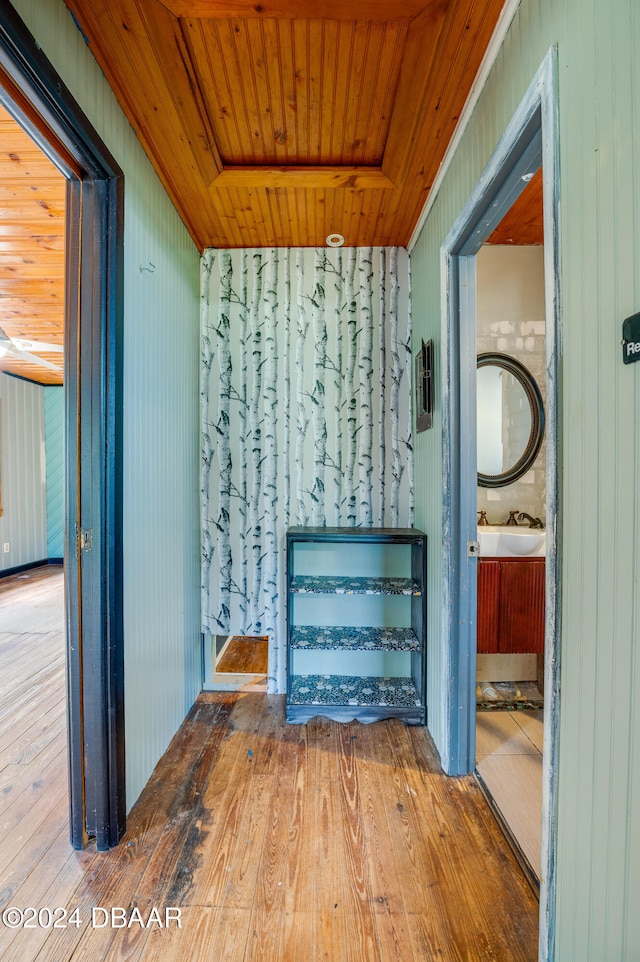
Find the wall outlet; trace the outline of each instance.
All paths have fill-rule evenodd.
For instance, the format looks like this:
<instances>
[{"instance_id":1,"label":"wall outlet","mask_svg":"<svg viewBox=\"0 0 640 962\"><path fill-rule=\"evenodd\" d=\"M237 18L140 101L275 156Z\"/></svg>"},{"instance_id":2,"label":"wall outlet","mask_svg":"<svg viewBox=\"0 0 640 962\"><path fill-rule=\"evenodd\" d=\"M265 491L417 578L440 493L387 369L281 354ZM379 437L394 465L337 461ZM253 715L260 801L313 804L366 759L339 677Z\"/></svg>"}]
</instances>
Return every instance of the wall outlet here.
<instances>
[{"instance_id":1,"label":"wall outlet","mask_svg":"<svg viewBox=\"0 0 640 962\"><path fill-rule=\"evenodd\" d=\"M10 544L9 542L5 542L3 546L3 549L4 553L9 553L10 551Z\"/></svg>"}]
</instances>

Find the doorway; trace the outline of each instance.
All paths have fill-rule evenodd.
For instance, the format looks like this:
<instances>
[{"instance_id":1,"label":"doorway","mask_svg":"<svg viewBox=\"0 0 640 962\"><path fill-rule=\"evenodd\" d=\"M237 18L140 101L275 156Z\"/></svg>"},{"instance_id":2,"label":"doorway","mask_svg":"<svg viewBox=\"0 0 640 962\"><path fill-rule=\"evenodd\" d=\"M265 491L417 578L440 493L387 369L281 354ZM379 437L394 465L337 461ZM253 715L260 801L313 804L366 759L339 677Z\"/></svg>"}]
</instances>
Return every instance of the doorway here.
<instances>
[{"instance_id":1,"label":"doorway","mask_svg":"<svg viewBox=\"0 0 640 962\"><path fill-rule=\"evenodd\" d=\"M29 839L41 828L42 812L59 824L68 808L66 743L65 632L63 556L64 488L63 429L63 379L65 275L65 178L7 111L0 104L0 221L2 225L0 311L0 467L3 495L0 514L0 752L1 807L4 820Z\"/></svg>"},{"instance_id":2,"label":"doorway","mask_svg":"<svg viewBox=\"0 0 640 962\"><path fill-rule=\"evenodd\" d=\"M446 762L450 775L474 771L476 754L477 570L478 561L476 411L476 256L540 167L543 174L547 399L546 408L546 444L547 562L545 576L546 614L545 632L544 722L539 959L548 960L552 951L555 874L555 800L557 779L559 586L557 574L559 565L558 521L558 388L560 303L558 225L558 188L557 75L556 50L551 48L442 247L444 301L443 368L448 380L443 412L444 476L444 553L445 595L449 600L445 613L450 685L447 719L449 750Z\"/></svg>"},{"instance_id":3,"label":"doorway","mask_svg":"<svg viewBox=\"0 0 640 962\"><path fill-rule=\"evenodd\" d=\"M476 774L535 889L541 874L542 781L543 758L545 578L547 528L544 414L546 406L546 340L542 173L540 168L476 256L476 287L478 515L478 538L480 553L477 561Z\"/></svg>"},{"instance_id":4,"label":"doorway","mask_svg":"<svg viewBox=\"0 0 640 962\"><path fill-rule=\"evenodd\" d=\"M65 361L65 588L68 746L71 844L79 849L94 837L98 850L115 846L125 829L123 640L122 635L121 358L117 349L121 342L123 250L123 174L14 10L7 6L0 24L0 103L57 168L66 180Z\"/></svg>"}]
</instances>

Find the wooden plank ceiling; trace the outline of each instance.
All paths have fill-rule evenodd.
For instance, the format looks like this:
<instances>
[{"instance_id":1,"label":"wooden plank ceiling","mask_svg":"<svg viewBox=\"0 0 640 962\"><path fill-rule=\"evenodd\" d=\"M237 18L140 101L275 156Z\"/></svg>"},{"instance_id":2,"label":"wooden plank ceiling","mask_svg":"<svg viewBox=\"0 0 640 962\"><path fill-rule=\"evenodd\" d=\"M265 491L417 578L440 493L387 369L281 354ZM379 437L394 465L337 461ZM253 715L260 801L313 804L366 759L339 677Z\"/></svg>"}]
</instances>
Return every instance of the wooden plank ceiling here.
<instances>
[{"instance_id":1,"label":"wooden plank ceiling","mask_svg":"<svg viewBox=\"0 0 640 962\"><path fill-rule=\"evenodd\" d=\"M4 108L0 106L0 349L8 344L2 336L35 342L28 352L56 366L56 370L12 356L17 347L12 344L9 352L0 357L0 370L20 375L43 384L61 384L63 379L63 356L60 352L40 350L38 342L62 346L64 338L65 243L65 179Z\"/></svg>"},{"instance_id":2,"label":"wooden plank ceiling","mask_svg":"<svg viewBox=\"0 0 640 962\"><path fill-rule=\"evenodd\" d=\"M407 245L419 216L500 13L504 0L268 0L264 3L229 0L67 0L89 44L198 247L323 246L329 233L344 234L346 246ZM0 107L0 350L3 336L62 345L64 332L65 179L10 116ZM542 181L538 174L488 242L492 243L542 243ZM16 358L14 349L0 359L0 368L46 384L62 384L62 353L31 350L58 370Z\"/></svg>"},{"instance_id":3,"label":"wooden plank ceiling","mask_svg":"<svg viewBox=\"0 0 640 962\"><path fill-rule=\"evenodd\" d=\"M504 217L487 241L488 244L509 245L543 245L544 241L543 216L543 187L542 168L540 168Z\"/></svg>"},{"instance_id":4,"label":"wooden plank ceiling","mask_svg":"<svg viewBox=\"0 0 640 962\"><path fill-rule=\"evenodd\" d=\"M407 245L501 11L504 0L250 0L67 0L91 48L198 247L323 246L329 233L342 233L347 246Z\"/></svg>"}]
</instances>

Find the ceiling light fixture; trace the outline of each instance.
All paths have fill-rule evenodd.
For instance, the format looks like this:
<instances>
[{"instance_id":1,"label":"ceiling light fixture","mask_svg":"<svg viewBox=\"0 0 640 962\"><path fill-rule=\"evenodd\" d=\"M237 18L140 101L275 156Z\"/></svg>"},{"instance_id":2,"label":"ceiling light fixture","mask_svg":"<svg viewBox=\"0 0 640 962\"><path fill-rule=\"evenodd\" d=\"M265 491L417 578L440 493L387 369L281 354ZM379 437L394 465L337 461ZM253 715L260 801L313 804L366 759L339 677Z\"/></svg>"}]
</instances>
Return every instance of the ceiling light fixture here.
<instances>
[{"instance_id":1,"label":"ceiling light fixture","mask_svg":"<svg viewBox=\"0 0 640 962\"><path fill-rule=\"evenodd\" d=\"M345 240L344 236L338 233L332 233L327 236L326 240L326 244L331 247L340 247L344 244Z\"/></svg>"}]
</instances>

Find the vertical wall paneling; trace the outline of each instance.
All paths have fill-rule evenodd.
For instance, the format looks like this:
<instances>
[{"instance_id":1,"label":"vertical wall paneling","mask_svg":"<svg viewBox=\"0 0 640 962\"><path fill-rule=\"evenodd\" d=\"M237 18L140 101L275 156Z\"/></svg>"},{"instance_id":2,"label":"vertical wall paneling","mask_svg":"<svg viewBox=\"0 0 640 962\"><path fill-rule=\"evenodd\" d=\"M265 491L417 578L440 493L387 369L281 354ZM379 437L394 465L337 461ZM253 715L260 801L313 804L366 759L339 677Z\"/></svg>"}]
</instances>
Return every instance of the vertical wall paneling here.
<instances>
[{"instance_id":1,"label":"vertical wall paneling","mask_svg":"<svg viewBox=\"0 0 640 962\"><path fill-rule=\"evenodd\" d=\"M279 656L284 642L284 534L290 522L305 525L412 525L411 369L408 258L404 250L361 249L337 250L315 249L205 252L202 261L202 447L201 486L202 500L203 632L270 635L270 684L273 691L284 689L285 660Z\"/></svg>"},{"instance_id":2,"label":"vertical wall paneling","mask_svg":"<svg viewBox=\"0 0 640 962\"><path fill-rule=\"evenodd\" d=\"M199 255L158 180L84 40L62 0L15 0L15 7L125 173L123 423L123 533L127 804L131 807L199 691L202 681L199 588L198 423Z\"/></svg>"},{"instance_id":3,"label":"vertical wall paneling","mask_svg":"<svg viewBox=\"0 0 640 962\"><path fill-rule=\"evenodd\" d=\"M138 192L129 179L129 204L140 208L125 217L125 322L124 396L125 412L124 460L125 473L124 508L125 679L127 742L127 796L134 801L201 688L202 676L200 637L198 467L198 307L199 257L156 182L146 182L151 172L146 163Z\"/></svg>"},{"instance_id":4,"label":"vertical wall paneling","mask_svg":"<svg viewBox=\"0 0 640 962\"><path fill-rule=\"evenodd\" d=\"M559 524L561 598L559 738L555 912L549 955L543 943L540 956L560 962L621 962L640 957L640 764L640 596L637 589L640 566L640 365L623 366L620 345L622 319L640 309L640 233L637 226L640 191L640 76L634 54L640 44L640 11L635 0L522 1L412 254L414 337L434 337L437 357L442 352L440 248L549 48L558 45L558 85L562 347L559 384L561 494ZM442 415L438 399L433 430L416 438L416 524L429 532L442 530L441 486L443 453L440 435ZM440 625L441 563L438 551L429 558L429 718L437 745L444 746L443 694L449 681L443 674L447 644Z\"/></svg>"},{"instance_id":5,"label":"vertical wall paneling","mask_svg":"<svg viewBox=\"0 0 640 962\"><path fill-rule=\"evenodd\" d=\"M47 553L49 559L58 559L63 557L64 549L64 401L64 389L58 386L44 387L45 423L46 476Z\"/></svg>"},{"instance_id":6,"label":"vertical wall paneling","mask_svg":"<svg viewBox=\"0 0 640 962\"><path fill-rule=\"evenodd\" d=\"M2 485L2 514L0 518L0 571L47 560L47 519L45 441L44 387L0 372L0 466ZM8 543L9 551L3 550Z\"/></svg>"}]
</instances>

